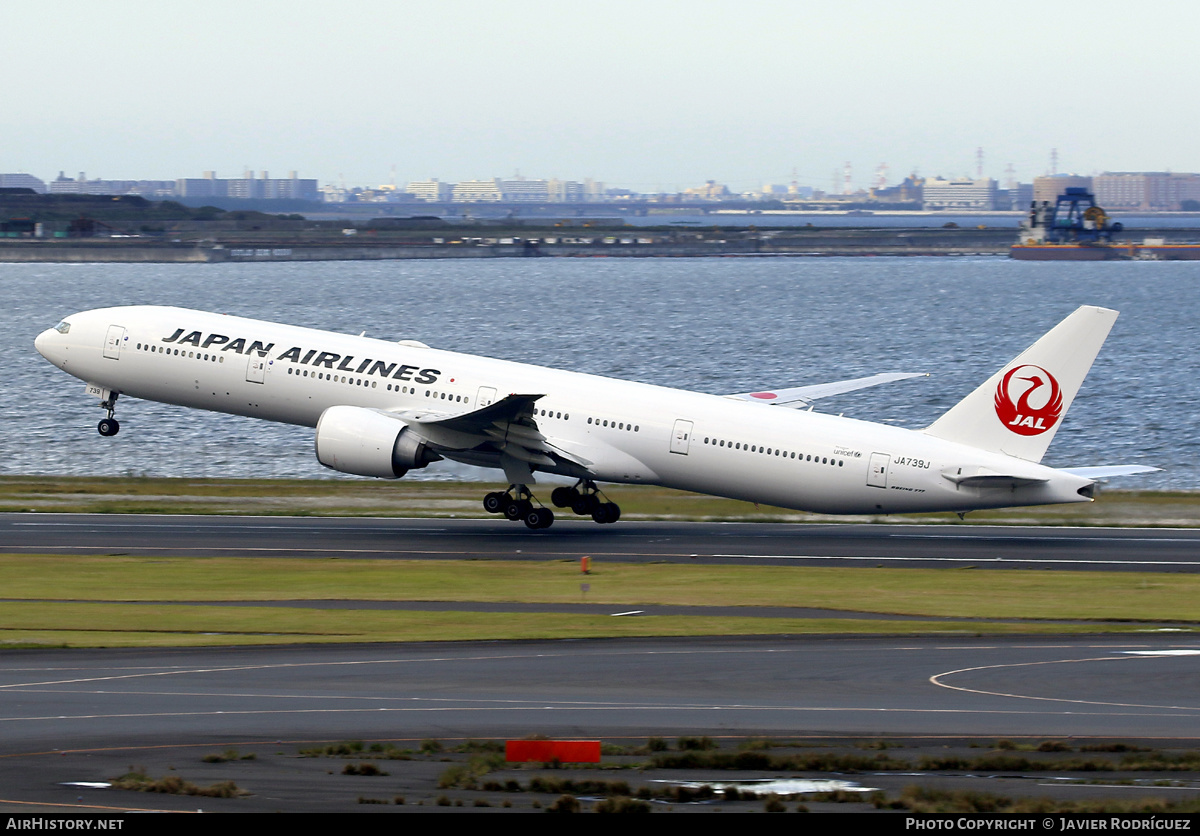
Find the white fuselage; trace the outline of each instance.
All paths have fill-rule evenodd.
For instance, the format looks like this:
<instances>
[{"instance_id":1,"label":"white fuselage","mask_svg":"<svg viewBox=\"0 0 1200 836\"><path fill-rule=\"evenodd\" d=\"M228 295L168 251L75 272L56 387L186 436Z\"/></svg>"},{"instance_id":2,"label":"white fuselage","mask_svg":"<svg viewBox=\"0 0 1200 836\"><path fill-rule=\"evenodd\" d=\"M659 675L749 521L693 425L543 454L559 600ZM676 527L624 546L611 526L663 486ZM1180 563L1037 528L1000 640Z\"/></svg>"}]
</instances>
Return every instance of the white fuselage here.
<instances>
[{"instance_id":1,"label":"white fuselage","mask_svg":"<svg viewBox=\"0 0 1200 836\"><path fill-rule=\"evenodd\" d=\"M1005 455L935 438L925 433L823 414L429 348L164 306L98 309L70 316L67 334L51 328L37 338L37 349L59 368L99 389L143 399L312 427L326 409L340 404L408 414L418 411L447 416L468 413L513 393L541 395L532 418L549 443L586 466L595 481L653 484L795 509L829 513L882 513L936 511L1087 501L1080 493L1092 480ZM1001 488L965 486L954 475L991 472L1028 476L1029 484ZM479 463L469 455L447 457Z\"/></svg>"}]
</instances>

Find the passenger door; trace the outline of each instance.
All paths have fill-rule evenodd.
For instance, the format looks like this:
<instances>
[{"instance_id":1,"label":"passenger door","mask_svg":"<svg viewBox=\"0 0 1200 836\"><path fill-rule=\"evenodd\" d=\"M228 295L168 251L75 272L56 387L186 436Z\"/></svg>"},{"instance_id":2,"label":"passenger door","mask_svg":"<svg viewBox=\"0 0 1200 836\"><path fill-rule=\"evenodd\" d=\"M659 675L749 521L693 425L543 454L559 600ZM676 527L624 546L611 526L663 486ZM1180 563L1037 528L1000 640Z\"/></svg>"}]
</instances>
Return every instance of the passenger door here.
<instances>
[{"instance_id":1,"label":"passenger door","mask_svg":"<svg viewBox=\"0 0 1200 836\"><path fill-rule=\"evenodd\" d=\"M890 463L890 455L882 453L872 453L869 462L869 468L866 485L886 489L887 483L888 467Z\"/></svg>"},{"instance_id":2,"label":"passenger door","mask_svg":"<svg viewBox=\"0 0 1200 836\"><path fill-rule=\"evenodd\" d=\"M670 444L670 452L687 456L690 442L690 437L693 427L693 422L685 419L679 419L675 421Z\"/></svg>"},{"instance_id":3,"label":"passenger door","mask_svg":"<svg viewBox=\"0 0 1200 836\"><path fill-rule=\"evenodd\" d=\"M251 351L247 367L246 378L247 382L264 384L268 362L268 357L260 355L258 351Z\"/></svg>"},{"instance_id":4,"label":"passenger door","mask_svg":"<svg viewBox=\"0 0 1200 836\"><path fill-rule=\"evenodd\" d=\"M109 325L104 344L103 357L111 359L119 359L122 345L125 337L125 331L124 327L116 325Z\"/></svg>"}]
</instances>

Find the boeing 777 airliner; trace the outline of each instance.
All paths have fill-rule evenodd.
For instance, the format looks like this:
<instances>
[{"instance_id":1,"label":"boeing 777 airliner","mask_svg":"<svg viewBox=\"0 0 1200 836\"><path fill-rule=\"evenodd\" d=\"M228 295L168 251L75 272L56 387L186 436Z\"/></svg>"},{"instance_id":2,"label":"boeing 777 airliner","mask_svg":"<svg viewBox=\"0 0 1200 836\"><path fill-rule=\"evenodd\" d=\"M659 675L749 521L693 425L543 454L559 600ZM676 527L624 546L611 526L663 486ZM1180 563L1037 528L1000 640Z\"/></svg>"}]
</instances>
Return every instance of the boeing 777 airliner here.
<instances>
[{"instance_id":1,"label":"boeing 777 airliner","mask_svg":"<svg viewBox=\"0 0 1200 836\"><path fill-rule=\"evenodd\" d=\"M538 529L551 526L555 515L531 494L537 471L576 479L551 493L552 504L603 523L616 522L620 508L606 499L597 482L652 484L813 512L855 514L948 511L1090 501L1099 478L1153 471L1152 467L1118 466L1055 469L1039 464L1118 315L1114 310L1083 306L922 431L910 430L813 412L810 405L818 398L917 375L897 373L797 388L718 396L438 350L413 340L398 343L172 307L137 306L100 309L74 314L36 337L36 348L48 361L81 380L107 413L97 426L102 436L116 435L115 406L120 395L313 427L319 463L340 472L393 479L443 459L502 469L510 488L484 497L484 509Z\"/></svg>"}]
</instances>

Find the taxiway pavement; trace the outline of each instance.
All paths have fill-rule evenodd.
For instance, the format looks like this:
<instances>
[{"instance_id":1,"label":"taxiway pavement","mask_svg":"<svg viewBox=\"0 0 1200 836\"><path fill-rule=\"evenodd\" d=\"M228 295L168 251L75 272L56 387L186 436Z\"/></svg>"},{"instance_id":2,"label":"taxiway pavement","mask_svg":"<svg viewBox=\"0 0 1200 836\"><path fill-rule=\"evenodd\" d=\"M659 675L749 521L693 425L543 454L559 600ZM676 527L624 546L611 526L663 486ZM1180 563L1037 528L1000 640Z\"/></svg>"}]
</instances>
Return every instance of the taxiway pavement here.
<instances>
[{"instance_id":1,"label":"taxiway pavement","mask_svg":"<svg viewBox=\"0 0 1200 836\"><path fill-rule=\"evenodd\" d=\"M738 562L793 565L923 567L976 565L991 568L1032 568L1074 570L1200 572L1200 529L1039 528L1002 526L718 523L625 521L606 526L569 518L559 519L551 530L532 532L520 524L494 519L419 519L41 514L0 514L0 549L12 552L108 554L327 557L378 559L484 559L561 560L590 556L596 560Z\"/></svg>"}]
</instances>

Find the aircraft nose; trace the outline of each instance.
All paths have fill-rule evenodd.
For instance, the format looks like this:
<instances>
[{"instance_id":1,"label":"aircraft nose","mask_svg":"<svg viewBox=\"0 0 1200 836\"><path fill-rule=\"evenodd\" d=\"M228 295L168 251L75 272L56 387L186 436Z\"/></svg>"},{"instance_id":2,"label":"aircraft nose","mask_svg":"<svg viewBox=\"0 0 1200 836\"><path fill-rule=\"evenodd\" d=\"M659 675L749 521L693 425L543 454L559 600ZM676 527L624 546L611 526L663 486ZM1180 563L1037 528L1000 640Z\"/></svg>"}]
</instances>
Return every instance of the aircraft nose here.
<instances>
[{"instance_id":1,"label":"aircraft nose","mask_svg":"<svg viewBox=\"0 0 1200 836\"><path fill-rule=\"evenodd\" d=\"M46 359L56 364L60 361L61 347L58 339L61 335L54 329L47 329L36 336L34 343L36 350Z\"/></svg>"}]
</instances>

